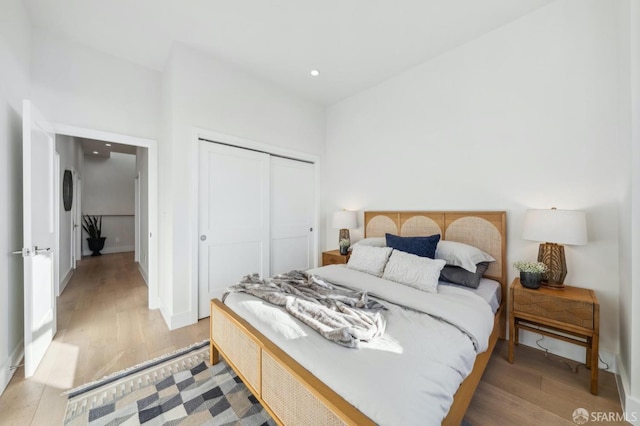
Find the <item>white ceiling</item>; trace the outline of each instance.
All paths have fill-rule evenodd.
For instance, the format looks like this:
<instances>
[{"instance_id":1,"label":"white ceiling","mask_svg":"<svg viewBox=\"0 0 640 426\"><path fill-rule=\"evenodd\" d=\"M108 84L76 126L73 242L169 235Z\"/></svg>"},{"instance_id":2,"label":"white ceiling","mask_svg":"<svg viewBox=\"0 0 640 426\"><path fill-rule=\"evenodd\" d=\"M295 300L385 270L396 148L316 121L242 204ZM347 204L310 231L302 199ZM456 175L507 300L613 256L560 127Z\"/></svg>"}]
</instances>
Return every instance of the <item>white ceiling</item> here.
<instances>
[{"instance_id":1,"label":"white ceiling","mask_svg":"<svg viewBox=\"0 0 640 426\"><path fill-rule=\"evenodd\" d=\"M77 138L80 142L85 155L86 155L110 158L112 152L127 154L136 155L137 150L136 146L127 145L83 138Z\"/></svg>"},{"instance_id":2,"label":"white ceiling","mask_svg":"<svg viewBox=\"0 0 640 426\"><path fill-rule=\"evenodd\" d=\"M34 26L59 34L99 50L157 70L162 70L173 42L181 42L193 46L256 76L313 101L328 105L360 91L520 17L554 0L214 0L23 0ZM320 77L311 77L309 73L314 67L321 71Z\"/></svg>"}]
</instances>

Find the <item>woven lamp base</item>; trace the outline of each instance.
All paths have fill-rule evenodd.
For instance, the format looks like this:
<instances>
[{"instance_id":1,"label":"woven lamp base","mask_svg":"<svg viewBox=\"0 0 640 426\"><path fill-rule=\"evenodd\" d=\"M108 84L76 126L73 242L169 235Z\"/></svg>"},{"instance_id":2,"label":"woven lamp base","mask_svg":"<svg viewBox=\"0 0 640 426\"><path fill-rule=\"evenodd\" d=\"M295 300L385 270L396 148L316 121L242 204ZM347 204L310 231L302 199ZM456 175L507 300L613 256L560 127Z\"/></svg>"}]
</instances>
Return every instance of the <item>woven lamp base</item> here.
<instances>
[{"instance_id":1,"label":"woven lamp base","mask_svg":"<svg viewBox=\"0 0 640 426\"><path fill-rule=\"evenodd\" d=\"M553 243L543 243L539 245L538 261L544 263L548 268L547 272L543 274L542 286L549 288L561 290L564 289L563 283L567 274L566 261L564 252L564 248L562 245Z\"/></svg>"}]
</instances>

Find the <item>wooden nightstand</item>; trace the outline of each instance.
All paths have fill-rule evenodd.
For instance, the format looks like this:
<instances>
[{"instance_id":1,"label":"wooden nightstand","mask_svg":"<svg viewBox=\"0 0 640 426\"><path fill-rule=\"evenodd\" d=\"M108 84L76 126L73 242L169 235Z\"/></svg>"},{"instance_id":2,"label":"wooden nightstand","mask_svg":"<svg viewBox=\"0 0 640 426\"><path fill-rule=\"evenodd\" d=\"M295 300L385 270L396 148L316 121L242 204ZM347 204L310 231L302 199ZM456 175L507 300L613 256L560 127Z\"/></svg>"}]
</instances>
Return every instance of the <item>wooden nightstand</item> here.
<instances>
[{"instance_id":1,"label":"wooden nightstand","mask_svg":"<svg viewBox=\"0 0 640 426\"><path fill-rule=\"evenodd\" d=\"M556 290L543 288L535 289L529 289L522 286L516 277L511 286L509 323L510 327L508 362L514 363L514 345L518 345L519 329L541 334L586 347L586 366L591 369L591 377L590 390L593 395L598 395L599 349L599 304L595 294L592 290L568 286L563 290Z\"/></svg>"},{"instance_id":2,"label":"wooden nightstand","mask_svg":"<svg viewBox=\"0 0 640 426\"><path fill-rule=\"evenodd\" d=\"M322 252L322 266L330 265L335 264L346 264L350 257L350 252L346 255L342 255L338 249L334 250Z\"/></svg>"}]
</instances>

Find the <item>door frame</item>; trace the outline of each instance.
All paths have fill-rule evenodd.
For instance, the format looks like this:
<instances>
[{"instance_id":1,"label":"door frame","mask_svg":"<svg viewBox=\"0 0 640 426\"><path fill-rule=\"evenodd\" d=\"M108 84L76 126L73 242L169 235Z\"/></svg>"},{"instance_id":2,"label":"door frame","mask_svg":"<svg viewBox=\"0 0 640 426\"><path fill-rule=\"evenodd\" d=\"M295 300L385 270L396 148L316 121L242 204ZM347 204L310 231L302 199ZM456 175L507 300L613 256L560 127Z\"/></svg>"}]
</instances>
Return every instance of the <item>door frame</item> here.
<instances>
[{"instance_id":1,"label":"door frame","mask_svg":"<svg viewBox=\"0 0 640 426\"><path fill-rule=\"evenodd\" d=\"M320 183L320 156L290 149L278 147L272 145L219 132L196 127L192 127L191 138L191 149L190 162L191 166L190 205L191 216L189 220L191 227L190 233L191 237L191 294L189 315L193 324L198 321L198 304L199 282L198 276L199 242L199 207L198 194L199 187L198 183L199 177L199 143L201 138L245 149L261 151L266 153L312 163L314 167L314 211L312 223L314 231L313 240L313 268L317 267L319 262L319 205Z\"/></svg>"},{"instance_id":2,"label":"door frame","mask_svg":"<svg viewBox=\"0 0 640 426\"><path fill-rule=\"evenodd\" d=\"M159 295L158 272L158 151L158 144L156 140L84 128L58 123L53 123L54 133L68 136L91 139L139 147L148 149L148 225L149 233L147 237L149 250L148 290L148 299L149 309L157 309L162 307Z\"/></svg>"},{"instance_id":3,"label":"door frame","mask_svg":"<svg viewBox=\"0 0 640 426\"><path fill-rule=\"evenodd\" d=\"M60 279L59 275L60 267L60 259L61 257L59 252L60 244L60 210L61 188L60 170L61 166L61 159L59 154L56 149L56 142L54 137L54 201L53 205L54 213L54 245L55 249L54 266L54 297L60 297Z\"/></svg>"},{"instance_id":4,"label":"door frame","mask_svg":"<svg viewBox=\"0 0 640 426\"><path fill-rule=\"evenodd\" d=\"M74 249L73 257L74 261L72 266L74 270L77 269L77 264L80 259L81 261L82 253L82 179L78 172L73 168L74 186L74 194L73 211L74 215L72 225L72 237L75 241L73 245Z\"/></svg>"},{"instance_id":5,"label":"door frame","mask_svg":"<svg viewBox=\"0 0 640 426\"><path fill-rule=\"evenodd\" d=\"M140 244L142 236L141 233L141 227L140 214L141 210L140 201L140 174L139 170L136 170L136 176L134 182L134 249L134 260L139 263L140 259ZM136 160L136 169L138 164Z\"/></svg>"}]
</instances>

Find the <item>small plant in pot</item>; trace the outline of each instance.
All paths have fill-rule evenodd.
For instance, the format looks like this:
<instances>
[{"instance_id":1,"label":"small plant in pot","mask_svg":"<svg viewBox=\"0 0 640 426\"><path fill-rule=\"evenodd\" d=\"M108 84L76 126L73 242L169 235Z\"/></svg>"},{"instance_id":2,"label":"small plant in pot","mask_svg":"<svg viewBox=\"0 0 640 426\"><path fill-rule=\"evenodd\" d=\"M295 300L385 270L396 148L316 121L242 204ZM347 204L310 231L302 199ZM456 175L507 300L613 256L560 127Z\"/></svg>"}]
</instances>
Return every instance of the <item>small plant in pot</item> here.
<instances>
[{"instance_id":1,"label":"small plant in pot","mask_svg":"<svg viewBox=\"0 0 640 426\"><path fill-rule=\"evenodd\" d=\"M348 250L351 244L350 243L350 239L348 238L343 238L339 240L340 254L345 255L348 253Z\"/></svg>"},{"instance_id":2,"label":"small plant in pot","mask_svg":"<svg viewBox=\"0 0 640 426\"><path fill-rule=\"evenodd\" d=\"M82 226L88 236L87 240L89 248L92 252L92 256L99 256L101 255L100 251L104 248L106 237L102 237L101 233L102 219L102 215L83 215L83 222Z\"/></svg>"},{"instance_id":3,"label":"small plant in pot","mask_svg":"<svg viewBox=\"0 0 640 426\"><path fill-rule=\"evenodd\" d=\"M533 289L537 289L541 286L542 276L547 270L547 266L543 263L538 261L518 261L513 264L514 268L520 271L520 281L522 286Z\"/></svg>"}]
</instances>

